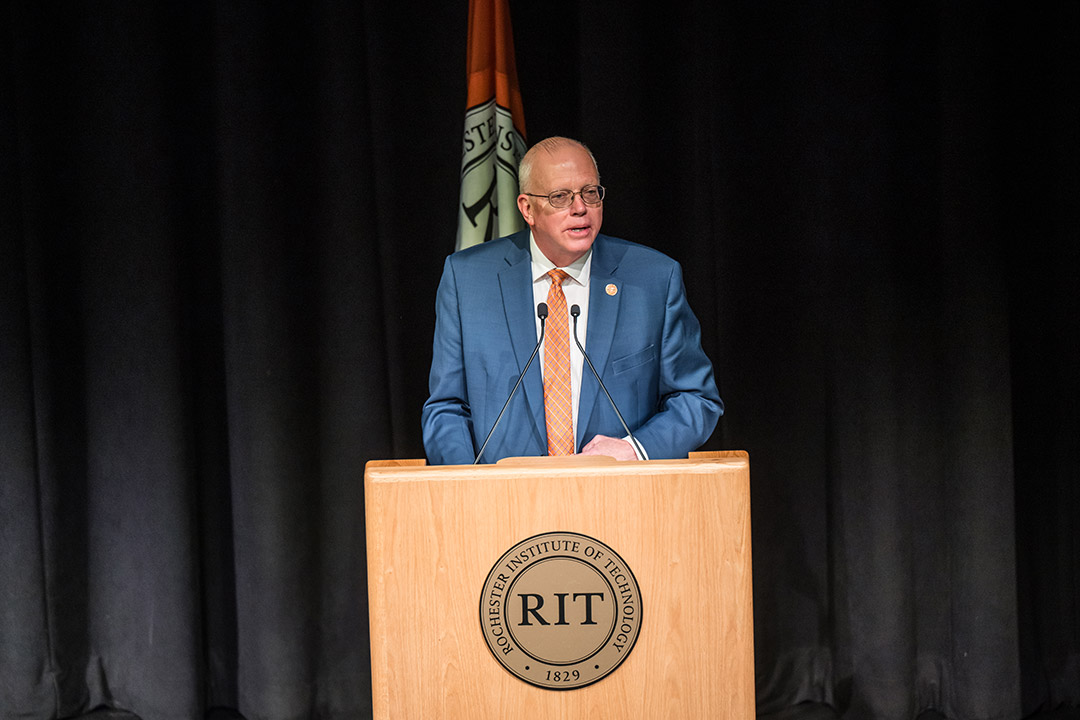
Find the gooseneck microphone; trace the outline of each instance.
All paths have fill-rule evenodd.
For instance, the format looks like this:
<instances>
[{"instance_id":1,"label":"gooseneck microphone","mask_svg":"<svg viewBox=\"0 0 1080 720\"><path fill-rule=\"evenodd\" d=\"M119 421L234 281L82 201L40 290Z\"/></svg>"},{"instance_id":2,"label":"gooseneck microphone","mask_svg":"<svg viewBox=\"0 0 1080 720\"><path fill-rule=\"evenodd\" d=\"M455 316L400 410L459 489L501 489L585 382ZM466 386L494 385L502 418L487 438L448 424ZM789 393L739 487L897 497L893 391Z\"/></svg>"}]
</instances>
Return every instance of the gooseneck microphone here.
<instances>
[{"instance_id":1,"label":"gooseneck microphone","mask_svg":"<svg viewBox=\"0 0 1080 720\"><path fill-rule=\"evenodd\" d=\"M595 368L584 348L578 339L577 330L578 318L580 314L580 307L575 303L570 309L570 313L573 318L573 334L575 343L610 403L615 412L639 458L646 458L648 457L640 443L630 431L614 401Z\"/></svg>"},{"instance_id":2,"label":"gooseneck microphone","mask_svg":"<svg viewBox=\"0 0 1080 720\"><path fill-rule=\"evenodd\" d=\"M500 422L511 400L518 389L526 373L542 344L545 333L546 318L548 317L548 306L542 302L537 305L537 316L540 320L540 328L539 339L524 368L521 372L514 386L477 454L473 464L478 464L489 441Z\"/></svg>"}]
</instances>

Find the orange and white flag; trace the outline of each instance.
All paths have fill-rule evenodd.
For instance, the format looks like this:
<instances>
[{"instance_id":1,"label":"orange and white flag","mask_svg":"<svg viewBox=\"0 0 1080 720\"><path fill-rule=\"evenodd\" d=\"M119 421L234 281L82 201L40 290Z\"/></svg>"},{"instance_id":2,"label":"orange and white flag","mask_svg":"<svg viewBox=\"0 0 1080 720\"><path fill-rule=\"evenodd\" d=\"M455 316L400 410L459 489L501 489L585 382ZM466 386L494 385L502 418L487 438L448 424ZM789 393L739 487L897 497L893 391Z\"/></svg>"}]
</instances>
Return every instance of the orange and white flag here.
<instances>
[{"instance_id":1,"label":"orange and white flag","mask_svg":"<svg viewBox=\"0 0 1080 720\"><path fill-rule=\"evenodd\" d=\"M516 205L518 164L526 149L522 102L517 76L508 0L470 0L469 8L467 65L468 89L464 132L458 229L456 246L458 250L515 232L525 227Z\"/></svg>"}]
</instances>

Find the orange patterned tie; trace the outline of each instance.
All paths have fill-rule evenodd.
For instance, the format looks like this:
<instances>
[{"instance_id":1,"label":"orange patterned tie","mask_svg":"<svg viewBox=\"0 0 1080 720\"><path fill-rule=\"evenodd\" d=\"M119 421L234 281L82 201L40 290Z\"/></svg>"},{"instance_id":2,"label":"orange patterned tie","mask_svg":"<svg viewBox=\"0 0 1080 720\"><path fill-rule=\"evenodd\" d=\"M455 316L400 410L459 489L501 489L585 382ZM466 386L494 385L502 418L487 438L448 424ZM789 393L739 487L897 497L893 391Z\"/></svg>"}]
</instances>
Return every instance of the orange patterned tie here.
<instances>
[{"instance_id":1,"label":"orange patterned tie","mask_svg":"<svg viewBox=\"0 0 1080 720\"><path fill-rule=\"evenodd\" d=\"M569 338L567 304L561 285L569 276L565 271L555 269L546 274L552 279L547 299L549 313L546 329L544 379L544 401L549 455L572 455L574 451Z\"/></svg>"}]
</instances>

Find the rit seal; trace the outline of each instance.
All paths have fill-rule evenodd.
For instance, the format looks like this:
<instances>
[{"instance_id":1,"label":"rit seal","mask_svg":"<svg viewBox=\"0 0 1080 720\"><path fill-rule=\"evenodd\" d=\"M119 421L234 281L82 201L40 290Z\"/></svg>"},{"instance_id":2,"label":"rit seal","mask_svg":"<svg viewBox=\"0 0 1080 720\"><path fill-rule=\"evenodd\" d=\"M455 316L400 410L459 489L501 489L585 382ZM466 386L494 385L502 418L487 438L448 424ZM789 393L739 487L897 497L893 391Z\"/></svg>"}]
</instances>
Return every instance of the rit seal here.
<instances>
[{"instance_id":1,"label":"rit seal","mask_svg":"<svg viewBox=\"0 0 1080 720\"><path fill-rule=\"evenodd\" d=\"M593 537L571 532L551 532L525 539L508 550L493 566L484 584L480 598L479 619L486 643L497 661L515 676L537 687L560 690L579 688L596 682L614 671L631 652L641 629L642 601L637 581L626 562L611 548Z\"/></svg>"}]
</instances>

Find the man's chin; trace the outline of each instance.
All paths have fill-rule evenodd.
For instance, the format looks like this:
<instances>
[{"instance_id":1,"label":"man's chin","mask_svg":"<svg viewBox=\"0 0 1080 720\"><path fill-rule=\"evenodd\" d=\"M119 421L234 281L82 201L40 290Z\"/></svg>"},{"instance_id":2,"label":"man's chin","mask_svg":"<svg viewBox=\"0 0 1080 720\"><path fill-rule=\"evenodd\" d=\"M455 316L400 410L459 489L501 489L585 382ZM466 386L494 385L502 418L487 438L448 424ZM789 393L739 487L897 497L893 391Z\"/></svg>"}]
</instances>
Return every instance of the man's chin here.
<instances>
[{"instance_id":1,"label":"man's chin","mask_svg":"<svg viewBox=\"0 0 1080 720\"><path fill-rule=\"evenodd\" d=\"M585 252L590 248L595 240L597 233L590 228L588 231L581 233L568 232L564 234L566 247L574 249L576 251Z\"/></svg>"},{"instance_id":2,"label":"man's chin","mask_svg":"<svg viewBox=\"0 0 1080 720\"><path fill-rule=\"evenodd\" d=\"M591 249L597 233L593 231L581 237L577 237L564 231L557 242L546 244L537 241L538 248L558 267L564 267L581 258Z\"/></svg>"},{"instance_id":3,"label":"man's chin","mask_svg":"<svg viewBox=\"0 0 1080 720\"><path fill-rule=\"evenodd\" d=\"M567 254L573 256L573 260L577 260L587 253L591 248L595 239L595 234L584 238L570 238L570 241L565 244L564 249Z\"/></svg>"}]
</instances>

